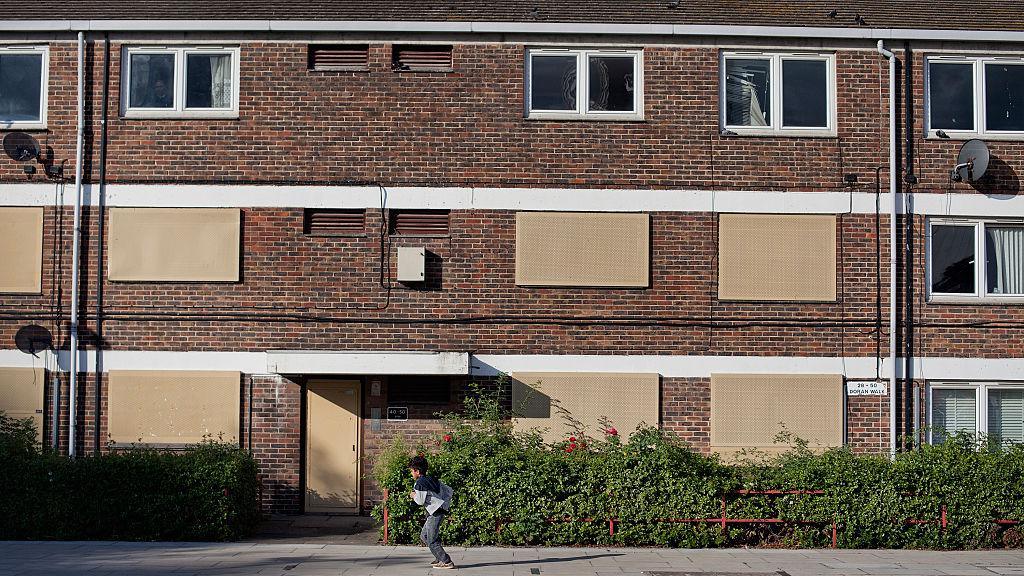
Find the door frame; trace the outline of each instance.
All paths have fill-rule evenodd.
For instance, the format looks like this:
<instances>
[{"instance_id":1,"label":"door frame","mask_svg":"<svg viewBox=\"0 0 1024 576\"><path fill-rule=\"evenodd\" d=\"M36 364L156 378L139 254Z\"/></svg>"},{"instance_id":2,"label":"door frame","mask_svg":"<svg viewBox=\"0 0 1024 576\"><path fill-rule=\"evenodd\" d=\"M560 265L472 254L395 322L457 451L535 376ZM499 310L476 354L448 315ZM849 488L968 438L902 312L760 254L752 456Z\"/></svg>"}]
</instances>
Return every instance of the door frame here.
<instances>
[{"instance_id":1,"label":"door frame","mask_svg":"<svg viewBox=\"0 0 1024 576\"><path fill-rule=\"evenodd\" d=\"M309 512L306 508L306 497L308 485L308 468L309 464L308 447L309 436L308 423L309 412L308 403L309 383L314 382L329 381L350 381L359 382L356 388L358 409L357 418L356 445L356 483L357 503L353 515L362 515L364 511L363 502L363 455L362 451L363 441L363 390L365 386L365 375L308 375L303 378L301 383L300 416L301 421L300 426L299 499L301 514L324 514L320 512Z\"/></svg>"}]
</instances>

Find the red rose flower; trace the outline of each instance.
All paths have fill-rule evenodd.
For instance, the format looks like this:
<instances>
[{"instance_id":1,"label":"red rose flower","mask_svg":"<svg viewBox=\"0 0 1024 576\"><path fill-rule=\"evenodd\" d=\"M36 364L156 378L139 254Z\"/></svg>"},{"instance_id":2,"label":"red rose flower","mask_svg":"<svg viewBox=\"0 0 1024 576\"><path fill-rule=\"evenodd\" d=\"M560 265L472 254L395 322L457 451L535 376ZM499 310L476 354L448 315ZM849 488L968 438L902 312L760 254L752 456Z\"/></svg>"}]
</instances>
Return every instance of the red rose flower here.
<instances>
[{"instance_id":1,"label":"red rose flower","mask_svg":"<svg viewBox=\"0 0 1024 576\"><path fill-rule=\"evenodd\" d=\"M613 427L610 428L606 430L606 434L610 436L617 436L618 434L617 430Z\"/></svg>"},{"instance_id":2,"label":"red rose flower","mask_svg":"<svg viewBox=\"0 0 1024 576\"><path fill-rule=\"evenodd\" d=\"M570 443L572 443L576 442L576 438L574 437L570 437L569 439Z\"/></svg>"},{"instance_id":3,"label":"red rose flower","mask_svg":"<svg viewBox=\"0 0 1024 576\"><path fill-rule=\"evenodd\" d=\"M445 434L443 437L444 442L451 442L452 440L452 436L449 434Z\"/></svg>"}]
</instances>

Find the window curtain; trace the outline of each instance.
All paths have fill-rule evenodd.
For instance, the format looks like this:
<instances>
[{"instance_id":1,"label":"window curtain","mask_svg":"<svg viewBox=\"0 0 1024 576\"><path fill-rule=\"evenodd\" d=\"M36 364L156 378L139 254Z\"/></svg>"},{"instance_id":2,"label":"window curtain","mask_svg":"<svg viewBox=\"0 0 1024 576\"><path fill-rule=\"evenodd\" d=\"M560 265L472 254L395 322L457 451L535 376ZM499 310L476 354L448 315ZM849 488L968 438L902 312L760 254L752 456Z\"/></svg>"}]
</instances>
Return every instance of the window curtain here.
<instances>
[{"instance_id":1,"label":"window curtain","mask_svg":"<svg viewBox=\"0 0 1024 576\"><path fill-rule=\"evenodd\" d=\"M988 255L988 288L990 293L997 294L1024 294L1024 227L986 227Z\"/></svg>"},{"instance_id":2,"label":"window curtain","mask_svg":"<svg viewBox=\"0 0 1024 576\"><path fill-rule=\"evenodd\" d=\"M764 127L769 125L769 119L770 61L761 59L728 59L726 63L726 75L727 125Z\"/></svg>"},{"instance_id":3,"label":"window curtain","mask_svg":"<svg viewBox=\"0 0 1024 576\"><path fill-rule=\"evenodd\" d=\"M231 101L232 95L232 77L231 56L227 55L213 56L209 60L211 68L211 91L212 99L211 106L214 108L229 108L233 105Z\"/></svg>"},{"instance_id":4,"label":"window curtain","mask_svg":"<svg viewBox=\"0 0 1024 576\"><path fill-rule=\"evenodd\" d=\"M961 431L973 434L977 433L977 414L976 393L975 389L934 389L932 393L932 417L931 422L933 443L940 444L944 442L948 436Z\"/></svg>"},{"instance_id":5,"label":"window curtain","mask_svg":"<svg viewBox=\"0 0 1024 576\"><path fill-rule=\"evenodd\" d=\"M1002 443L1007 444L1011 442L1024 443L1024 390L1018 389L1010 389L1006 390L990 390L988 400L988 434Z\"/></svg>"},{"instance_id":6,"label":"window curtain","mask_svg":"<svg viewBox=\"0 0 1024 576\"><path fill-rule=\"evenodd\" d=\"M590 108L593 110L608 110L610 82L608 66L604 59L596 58L592 58L590 64Z\"/></svg>"}]
</instances>

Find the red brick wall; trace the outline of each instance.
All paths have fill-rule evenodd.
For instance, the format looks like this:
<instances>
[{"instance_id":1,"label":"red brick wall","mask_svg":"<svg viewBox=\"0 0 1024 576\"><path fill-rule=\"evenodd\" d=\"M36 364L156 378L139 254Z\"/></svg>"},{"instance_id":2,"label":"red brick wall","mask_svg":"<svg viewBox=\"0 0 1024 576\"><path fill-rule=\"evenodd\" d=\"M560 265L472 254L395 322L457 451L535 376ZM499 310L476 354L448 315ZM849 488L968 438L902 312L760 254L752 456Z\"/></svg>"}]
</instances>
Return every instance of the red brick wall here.
<instances>
[{"instance_id":1,"label":"red brick wall","mask_svg":"<svg viewBox=\"0 0 1024 576\"><path fill-rule=\"evenodd\" d=\"M647 289L535 288L515 286L514 212L507 211L453 211L451 219L452 234L446 238L391 237L387 244L393 278L398 245L423 245L439 258L436 284L413 288L393 281L390 291L379 283L380 243L375 234L352 238L309 237L302 234L302 209L245 208L241 283L193 283L103 282L103 342L108 349L204 351L209 350L324 349L471 350L480 353L726 354L747 355L869 356L888 345L873 332L878 315L876 282L882 279L882 315L888 307L887 245L876 246L874 215L840 215L837 303L739 303L717 301L716 215L706 213L652 213L651 287ZM61 313L50 325L62 325L67 312L51 307L71 287L65 270L60 294L48 283L41 296L4 296L16 318L0 321L0 336L13 333L23 322ZM83 247L83 330L94 331L95 247L91 240ZM380 210L369 210L368 230L379 224ZM71 250L64 250L59 262L68 262ZM44 277L54 275L48 258ZM566 317L592 319L576 323Z\"/></svg>"},{"instance_id":2,"label":"red brick wall","mask_svg":"<svg viewBox=\"0 0 1024 576\"><path fill-rule=\"evenodd\" d=\"M621 188L627 210L630 188L799 191L844 190L843 175L860 174L855 191L874 191L874 168L887 162L887 66L871 47L837 52L838 138L729 137L718 134L718 51L712 48L660 47L644 49L646 118L643 122L574 122L523 119L523 44L457 44L453 73L392 73L387 44L372 44L369 72L309 72L304 43L259 41L242 44L240 117L233 120L145 120L120 118L120 44L113 43L108 174L110 182L326 184L369 180L390 185L433 185ZM379 285L379 210L368 210L367 235L354 238L317 238L302 236L302 209L297 208L244 208L242 283L104 283L103 347L116 350L471 350L478 353L870 356L887 351L888 219L856 214L839 215L839 301L823 304L717 302L716 216L708 213L653 213L651 287L645 290L524 288L514 286L514 213L505 210L454 211L450 238L390 238L392 275L398 245L422 245L439 257L441 269L424 288ZM923 217L915 222L915 354L920 356L1019 357L1022 311L1009 305L966 306L925 302ZM274 512L300 510L301 386L286 379L258 377L253 382L253 448L264 469L265 505ZM19 325L36 321L53 330L60 346L66 347L71 247L71 209L45 209L43 294L0 296L0 341L9 342ZM923 139L922 53L915 59L915 193L1015 192L1024 163L1024 143L992 142L994 177L980 185L949 184L948 171L960 142ZM76 57L74 43L52 43L47 130L33 132L73 174ZM707 444L707 379L666 378L663 382L663 425L699 448ZM864 452L886 448L887 398L850 398L849 445ZM84 210L82 341L95 345L96 210ZM101 55L94 44L89 55L87 156L98 155ZM410 424L384 423L380 433L362 430L367 455L395 432L430 440L438 423L425 416ZM94 447L91 376L81 386L80 451ZM15 163L0 159L0 185L30 181ZM573 325L549 316L617 318ZM86 161L86 178L96 180L96 164ZM488 320L451 321L456 316L489 316ZM879 305L884 324L876 326ZM366 484L364 498L376 493Z\"/></svg>"},{"instance_id":3,"label":"red brick wall","mask_svg":"<svg viewBox=\"0 0 1024 576\"><path fill-rule=\"evenodd\" d=\"M305 42L242 42L239 119L119 119L121 43L112 43L108 175L111 182L269 182L285 183L371 181L394 185L439 185L579 187L683 187L756 190L842 190L844 173L860 173L862 186L869 186L874 167L887 164L887 65L871 46L837 52L838 138L725 137L718 134L718 49L707 47L645 47L645 120L641 122L543 121L523 119L523 60L526 47L521 44L456 44L454 72L393 72L390 68L390 44L372 43L369 72L308 71ZM920 179L919 192L1019 191L1018 176L1024 166L1024 142L992 142L994 180L981 186L948 183L948 171L960 141L923 138L923 78L925 50L918 50L914 64L916 173ZM51 42L48 129L35 134L54 150L55 158L73 164L76 112L76 48L73 42ZM94 158L98 151L98 118L102 84L102 44L89 44L87 63L89 111L87 149ZM18 165L0 161L0 181L25 182ZM86 176L95 181L95 165L89 162ZM963 45L964 50L994 49L983 45Z\"/></svg>"},{"instance_id":4,"label":"red brick wall","mask_svg":"<svg viewBox=\"0 0 1024 576\"><path fill-rule=\"evenodd\" d=\"M263 508L264 512L278 514L298 514L303 504L303 497L300 484L302 443L301 434L301 418L302 388L298 383L283 377L254 375L245 379L248 386L250 377L253 388L252 413L252 443L249 447L260 466L261 476Z\"/></svg>"}]
</instances>

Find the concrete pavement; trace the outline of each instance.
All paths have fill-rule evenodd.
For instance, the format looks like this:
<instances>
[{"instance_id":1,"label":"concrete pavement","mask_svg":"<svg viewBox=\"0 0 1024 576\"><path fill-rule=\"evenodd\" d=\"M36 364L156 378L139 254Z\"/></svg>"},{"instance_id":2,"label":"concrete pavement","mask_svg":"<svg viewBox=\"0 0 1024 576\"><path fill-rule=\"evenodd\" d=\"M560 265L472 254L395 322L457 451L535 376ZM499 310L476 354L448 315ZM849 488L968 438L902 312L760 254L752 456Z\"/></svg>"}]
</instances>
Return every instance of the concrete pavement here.
<instances>
[{"instance_id":1,"label":"concrete pavement","mask_svg":"<svg viewBox=\"0 0 1024 576\"><path fill-rule=\"evenodd\" d=\"M951 575L974 576L1024 575L1024 552L1017 550L954 552L919 551L793 550L733 549L710 550L606 548L449 548L459 570L433 570L427 564L431 558L424 547L317 544L57 542L0 542L0 576L121 575L125 576L186 575L210 576L252 574L290 576L422 576L444 574L513 576L541 575L564 576L636 576L743 575L798 576L823 575Z\"/></svg>"}]
</instances>

